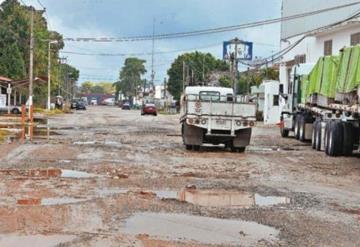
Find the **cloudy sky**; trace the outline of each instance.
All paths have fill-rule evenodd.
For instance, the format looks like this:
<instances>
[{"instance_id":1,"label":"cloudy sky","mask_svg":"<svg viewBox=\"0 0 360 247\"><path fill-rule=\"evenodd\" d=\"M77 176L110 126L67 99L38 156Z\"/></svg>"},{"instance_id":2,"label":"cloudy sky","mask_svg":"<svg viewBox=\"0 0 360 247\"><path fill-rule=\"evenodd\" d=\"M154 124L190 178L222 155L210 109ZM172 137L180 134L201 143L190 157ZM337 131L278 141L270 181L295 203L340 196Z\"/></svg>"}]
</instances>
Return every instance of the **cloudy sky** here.
<instances>
[{"instance_id":1,"label":"cloudy sky","mask_svg":"<svg viewBox=\"0 0 360 247\"><path fill-rule=\"evenodd\" d=\"M119 37L152 34L153 19L155 18L155 30L156 34L197 30L239 24L278 17L281 15L281 0L169 0L41 0L42 4L46 7L50 28L59 32L66 38L83 37ZM156 84L161 84L166 76L166 72L173 60L181 52L170 52L179 50L197 50L210 53L221 59L222 51L222 42L238 36L241 40L254 41L254 55L261 57L267 56L279 49L280 24L274 24L262 27L204 36L155 41L155 52L168 52L170 53L155 55ZM126 57L85 56L69 54L62 54L68 58L68 62L80 70L80 83L86 80L99 81L115 81ZM63 51L86 53L146 53L151 52L151 41L136 42L101 43L97 42L67 42ZM146 78L150 78L151 66L151 56L145 55L140 57L147 60L146 66L148 71ZM42 8L37 0L22 0L28 5L34 5L38 10Z\"/></svg>"}]
</instances>

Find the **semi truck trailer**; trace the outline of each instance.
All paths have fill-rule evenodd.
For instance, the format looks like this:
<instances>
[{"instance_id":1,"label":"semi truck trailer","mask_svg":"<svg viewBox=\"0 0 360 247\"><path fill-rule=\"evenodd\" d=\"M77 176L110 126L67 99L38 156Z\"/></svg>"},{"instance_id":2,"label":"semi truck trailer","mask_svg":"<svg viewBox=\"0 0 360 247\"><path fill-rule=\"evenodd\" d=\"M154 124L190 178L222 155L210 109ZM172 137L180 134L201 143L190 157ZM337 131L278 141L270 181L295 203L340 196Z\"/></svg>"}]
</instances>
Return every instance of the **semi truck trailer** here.
<instances>
[{"instance_id":1,"label":"semi truck trailer","mask_svg":"<svg viewBox=\"0 0 360 247\"><path fill-rule=\"evenodd\" d=\"M289 133L293 133L296 139L304 142L311 141L312 148L318 151L323 151L330 156L351 156L354 150L359 150L360 144L359 133L360 135L360 46L356 46L341 49L339 56L329 56L321 57L316 64L300 64L293 66L290 75L290 81L287 85L281 85L279 94L284 102L281 112L280 124L280 132L282 137L288 137Z\"/></svg>"}]
</instances>

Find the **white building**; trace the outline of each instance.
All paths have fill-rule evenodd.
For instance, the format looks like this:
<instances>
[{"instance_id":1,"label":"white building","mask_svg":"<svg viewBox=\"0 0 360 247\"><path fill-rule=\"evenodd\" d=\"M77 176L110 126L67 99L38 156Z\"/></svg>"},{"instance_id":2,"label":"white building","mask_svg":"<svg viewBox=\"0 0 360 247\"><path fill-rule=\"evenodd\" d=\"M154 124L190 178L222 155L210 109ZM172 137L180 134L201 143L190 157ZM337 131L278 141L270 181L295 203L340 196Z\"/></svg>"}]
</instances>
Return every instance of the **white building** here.
<instances>
[{"instance_id":1,"label":"white building","mask_svg":"<svg viewBox=\"0 0 360 247\"><path fill-rule=\"evenodd\" d=\"M343 21L358 12L360 8L360 4L322 13L288 21L283 21L281 25L281 49L288 47L295 43L307 35L297 46L288 53L283 56L280 68L280 81L284 86L285 93L288 89L288 85L291 69L294 64L301 63L316 63L321 56L328 55L338 55L340 49L347 46L360 44L360 24L359 19L354 19ZM283 0L282 5L282 16L285 17L314 11L338 6L346 4L358 2L357 0L301 0ZM342 22L341 24L336 22ZM331 24L338 23L335 25Z\"/></svg>"}]
</instances>

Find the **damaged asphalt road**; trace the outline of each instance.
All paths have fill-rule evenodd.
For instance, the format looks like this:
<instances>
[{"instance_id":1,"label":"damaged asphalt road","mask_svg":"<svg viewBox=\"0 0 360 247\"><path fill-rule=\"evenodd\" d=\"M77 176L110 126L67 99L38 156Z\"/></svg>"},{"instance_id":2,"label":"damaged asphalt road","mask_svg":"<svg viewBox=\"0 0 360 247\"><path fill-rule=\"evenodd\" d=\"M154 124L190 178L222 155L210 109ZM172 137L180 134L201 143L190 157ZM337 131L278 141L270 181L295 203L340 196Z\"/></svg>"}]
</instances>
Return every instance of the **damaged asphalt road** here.
<instances>
[{"instance_id":1,"label":"damaged asphalt road","mask_svg":"<svg viewBox=\"0 0 360 247\"><path fill-rule=\"evenodd\" d=\"M282 139L277 128L259 125L253 129L252 143L244 154L227 151L219 147L204 147L198 152L186 151L182 144L178 116L161 115L157 117L141 116L139 111L122 111L118 107L90 107L88 111L51 117L48 124L50 128L49 135L43 131L39 131L32 144L21 144L17 141L3 143L0 148L0 246L21 246L27 243L37 243L32 246L360 246L360 164L359 153L349 158L332 158L312 150L309 144L300 143L292 138Z\"/></svg>"}]
</instances>

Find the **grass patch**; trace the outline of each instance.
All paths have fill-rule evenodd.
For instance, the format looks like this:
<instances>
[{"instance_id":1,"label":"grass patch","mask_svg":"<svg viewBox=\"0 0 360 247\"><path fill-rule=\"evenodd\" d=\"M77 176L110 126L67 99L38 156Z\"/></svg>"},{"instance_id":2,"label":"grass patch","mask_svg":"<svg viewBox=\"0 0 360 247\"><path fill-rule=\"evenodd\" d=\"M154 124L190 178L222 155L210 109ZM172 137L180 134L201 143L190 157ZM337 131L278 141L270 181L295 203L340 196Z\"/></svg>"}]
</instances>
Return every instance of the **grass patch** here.
<instances>
[{"instance_id":1,"label":"grass patch","mask_svg":"<svg viewBox=\"0 0 360 247\"><path fill-rule=\"evenodd\" d=\"M51 115L55 115L64 114L65 112L59 109L55 109L49 110L41 108L35 108L34 111L36 113L40 113L51 116Z\"/></svg>"}]
</instances>

